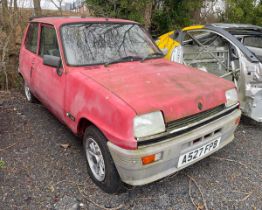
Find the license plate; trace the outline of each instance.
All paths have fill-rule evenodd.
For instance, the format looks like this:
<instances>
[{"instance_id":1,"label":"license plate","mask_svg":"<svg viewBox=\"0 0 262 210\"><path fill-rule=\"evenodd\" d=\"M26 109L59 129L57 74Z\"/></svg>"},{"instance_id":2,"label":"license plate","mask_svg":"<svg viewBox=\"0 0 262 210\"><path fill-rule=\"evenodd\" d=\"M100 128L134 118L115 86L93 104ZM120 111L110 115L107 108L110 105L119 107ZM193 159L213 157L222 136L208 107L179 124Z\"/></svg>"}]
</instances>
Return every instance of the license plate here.
<instances>
[{"instance_id":1,"label":"license plate","mask_svg":"<svg viewBox=\"0 0 262 210\"><path fill-rule=\"evenodd\" d=\"M220 141L221 137L219 137L211 142L200 147L194 150L184 154L179 157L178 166L178 168L188 164L196 160L201 158L201 157L205 156L209 153L218 148Z\"/></svg>"}]
</instances>

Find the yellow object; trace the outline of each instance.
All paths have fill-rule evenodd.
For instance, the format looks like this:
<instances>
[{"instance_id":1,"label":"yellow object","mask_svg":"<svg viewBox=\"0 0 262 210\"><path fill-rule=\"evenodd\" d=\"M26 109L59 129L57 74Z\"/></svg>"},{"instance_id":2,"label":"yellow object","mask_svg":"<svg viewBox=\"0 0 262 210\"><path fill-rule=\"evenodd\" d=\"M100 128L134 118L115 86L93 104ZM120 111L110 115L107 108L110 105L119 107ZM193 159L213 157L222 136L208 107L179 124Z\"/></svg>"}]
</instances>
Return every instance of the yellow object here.
<instances>
[{"instance_id":1,"label":"yellow object","mask_svg":"<svg viewBox=\"0 0 262 210\"><path fill-rule=\"evenodd\" d=\"M171 56L174 48L179 47L177 46L181 45L180 43L176 41L172 38L170 38L174 33L174 31L170 31L170 32L164 34L160 36L156 42L156 43L160 49L164 50L165 49L167 50L167 54L165 56L166 59L171 60ZM186 27L181 30L184 31L200 29L204 28L204 25L194 25L192 26Z\"/></svg>"},{"instance_id":2,"label":"yellow object","mask_svg":"<svg viewBox=\"0 0 262 210\"><path fill-rule=\"evenodd\" d=\"M169 37L174 34L174 31L172 31L167 33L159 37L159 38L156 42L156 43L160 49L166 49L168 50L166 55L165 56L166 59L170 60L171 58L172 52L174 48L180 45L180 43Z\"/></svg>"},{"instance_id":3,"label":"yellow object","mask_svg":"<svg viewBox=\"0 0 262 210\"><path fill-rule=\"evenodd\" d=\"M154 155L150 155L143 157L142 156L142 161L143 165L145 165L155 162L155 155L153 154Z\"/></svg>"},{"instance_id":4,"label":"yellow object","mask_svg":"<svg viewBox=\"0 0 262 210\"><path fill-rule=\"evenodd\" d=\"M204 27L204 25L194 25L192 26L186 27L181 30L183 31L194 30L199 29L203 29Z\"/></svg>"}]
</instances>

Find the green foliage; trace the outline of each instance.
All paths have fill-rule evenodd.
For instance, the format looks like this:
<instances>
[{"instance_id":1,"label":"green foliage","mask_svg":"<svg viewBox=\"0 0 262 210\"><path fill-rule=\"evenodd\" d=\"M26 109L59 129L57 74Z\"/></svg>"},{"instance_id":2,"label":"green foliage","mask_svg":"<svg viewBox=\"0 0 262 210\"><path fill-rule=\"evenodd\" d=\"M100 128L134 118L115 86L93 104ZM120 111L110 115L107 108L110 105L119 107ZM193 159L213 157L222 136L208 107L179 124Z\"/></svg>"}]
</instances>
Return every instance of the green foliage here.
<instances>
[{"instance_id":1,"label":"green foliage","mask_svg":"<svg viewBox=\"0 0 262 210\"><path fill-rule=\"evenodd\" d=\"M172 30L174 30L174 28L179 28L193 24L197 23L200 19L196 20L195 18L200 16L200 11L203 4L203 0L164 0L166 1L162 1L162 7L159 11L154 11L153 16L152 27L153 31L160 33L166 32Z\"/></svg>"},{"instance_id":2,"label":"green foliage","mask_svg":"<svg viewBox=\"0 0 262 210\"><path fill-rule=\"evenodd\" d=\"M88 6L93 12L95 16L112 17L128 19L136 21L144 24L145 17L145 9L147 4L152 4L151 26L150 29L152 34L155 35L172 30L176 27L186 26L195 23L194 18L193 19L195 13L200 14L200 10L202 6L203 0L86 0Z\"/></svg>"},{"instance_id":3,"label":"green foliage","mask_svg":"<svg viewBox=\"0 0 262 210\"><path fill-rule=\"evenodd\" d=\"M2 169L6 168L6 164L4 160L0 160L0 169Z\"/></svg>"},{"instance_id":4,"label":"green foliage","mask_svg":"<svg viewBox=\"0 0 262 210\"><path fill-rule=\"evenodd\" d=\"M133 20L138 22L143 23L143 13L146 3L150 2L152 0L119 0L121 1L115 0L86 0L87 4L92 11L93 11L96 16L109 17L121 18Z\"/></svg>"},{"instance_id":5,"label":"green foliage","mask_svg":"<svg viewBox=\"0 0 262 210\"><path fill-rule=\"evenodd\" d=\"M243 23L248 23L262 26L262 1L254 0L226 0L227 7L226 12L226 22Z\"/></svg>"},{"instance_id":6,"label":"green foliage","mask_svg":"<svg viewBox=\"0 0 262 210\"><path fill-rule=\"evenodd\" d=\"M200 15L204 0L86 0L88 6L93 12L95 16L112 17L134 20L143 24L145 23L145 9L148 4L152 4L152 9L150 15L150 31L153 36L157 36L171 30L194 24L199 24L201 21L208 22L208 19L202 20ZM226 10L224 14L220 14L220 17L215 16L211 21L218 21L240 23L249 23L258 25L262 25L262 0L224 0L226 4Z\"/></svg>"}]
</instances>

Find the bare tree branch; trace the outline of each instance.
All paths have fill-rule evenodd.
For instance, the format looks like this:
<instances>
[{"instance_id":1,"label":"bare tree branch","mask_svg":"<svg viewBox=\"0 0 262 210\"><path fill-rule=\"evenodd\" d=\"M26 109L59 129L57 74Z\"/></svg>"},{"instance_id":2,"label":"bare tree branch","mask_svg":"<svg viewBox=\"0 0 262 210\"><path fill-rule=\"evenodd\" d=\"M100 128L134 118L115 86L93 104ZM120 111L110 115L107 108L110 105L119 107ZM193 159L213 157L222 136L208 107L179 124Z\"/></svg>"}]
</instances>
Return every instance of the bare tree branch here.
<instances>
[{"instance_id":1,"label":"bare tree branch","mask_svg":"<svg viewBox=\"0 0 262 210\"><path fill-rule=\"evenodd\" d=\"M65 0L47 0L50 2L59 10L60 14L61 16L62 14L62 5L64 1Z\"/></svg>"},{"instance_id":2,"label":"bare tree branch","mask_svg":"<svg viewBox=\"0 0 262 210\"><path fill-rule=\"evenodd\" d=\"M34 12L36 16L41 16L42 13L40 3L41 0L33 0L34 8Z\"/></svg>"}]
</instances>

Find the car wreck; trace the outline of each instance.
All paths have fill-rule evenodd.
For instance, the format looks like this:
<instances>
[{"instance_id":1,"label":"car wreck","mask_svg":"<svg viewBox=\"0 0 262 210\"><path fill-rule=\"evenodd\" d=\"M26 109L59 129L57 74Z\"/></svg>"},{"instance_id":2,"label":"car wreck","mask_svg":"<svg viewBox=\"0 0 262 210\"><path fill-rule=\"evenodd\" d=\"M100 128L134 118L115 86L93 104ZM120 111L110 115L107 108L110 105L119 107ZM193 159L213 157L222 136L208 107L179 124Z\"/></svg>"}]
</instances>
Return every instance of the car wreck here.
<instances>
[{"instance_id":1,"label":"car wreck","mask_svg":"<svg viewBox=\"0 0 262 210\"><path fill-rule=\"evenodd\" d=\"M240 100L240 104L243 114L259 122L262 122L262 27L252 25L240 24L228 24L216 23L218 24L199 25L187 27L177 31L172 31L161 36L159 38L156 42L159 47L166 52L166 58L169 60L185 64L216 75L234 82L237 86Z\"/></svg>"},{"instance_id":2,"label":"car wreck","mask_svg":"<svg viewBox=\"0 0 262 210\"><path fill-rule=\"evenodd\" d=\"M32 19L28 24L21 45L18 70L24 81L24 90L26 98L29 102L33 102L37 99L43 104L76 135L83 139L83 147L87 162L87 171L91 178L100 188L109 193L119 192L124 183L134 186L146 184L161 179L195 163L217 151L233 141L235 130L239 124L241 112L239 108L239 101L236 88L234 83L187 66L169 61L163 58L164 55L141 25L132 21L117 19L101 18L44 17Z\"/></svg>"}]
</instances>

